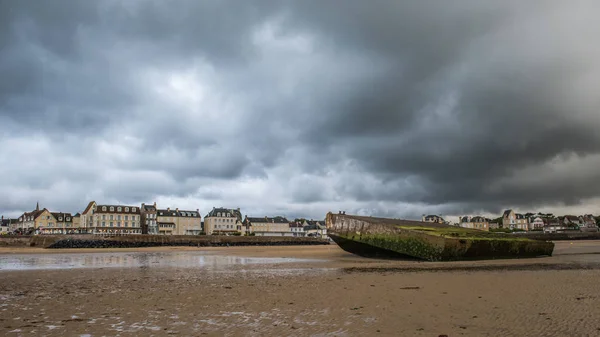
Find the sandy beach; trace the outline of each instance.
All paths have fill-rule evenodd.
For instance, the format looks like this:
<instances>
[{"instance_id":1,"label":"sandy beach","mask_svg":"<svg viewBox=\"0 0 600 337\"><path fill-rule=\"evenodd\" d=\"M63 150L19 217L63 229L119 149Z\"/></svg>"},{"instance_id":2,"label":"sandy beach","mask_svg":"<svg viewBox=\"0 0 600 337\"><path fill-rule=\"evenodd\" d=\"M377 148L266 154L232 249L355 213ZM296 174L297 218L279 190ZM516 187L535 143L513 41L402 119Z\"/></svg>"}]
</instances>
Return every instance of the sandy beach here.
<instances>
[{"instance_id":1,"label":"sandy beach","mask_svg":"<svg viewBox=\"0 0 600 337\"><path fill-rule=\"evenodd\" d=\"M349 254L334 246L195 248L168 247L140 249L90 250L44 250L37 248L0 248L0 336L201 336L371 336L595 336L600 334L600 308L597 304L600 290L600 241L575 242L557 242L554 257L535 259L436 263L366 259Z\"/></svg>"}]
</instances>

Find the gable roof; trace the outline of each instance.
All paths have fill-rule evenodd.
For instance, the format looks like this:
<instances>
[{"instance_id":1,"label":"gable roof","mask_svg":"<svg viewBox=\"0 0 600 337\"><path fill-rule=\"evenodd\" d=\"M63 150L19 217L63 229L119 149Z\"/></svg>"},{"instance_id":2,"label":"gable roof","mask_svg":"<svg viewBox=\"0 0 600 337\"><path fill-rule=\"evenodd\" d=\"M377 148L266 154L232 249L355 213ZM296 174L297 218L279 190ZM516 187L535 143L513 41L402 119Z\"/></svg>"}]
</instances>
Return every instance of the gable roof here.
<instances>
[{"instance_id":1,"label":"gable roof","mask_svg":"<svg viewBox=\"0 0 600 337\"><path fill-rule=\"evenodd\" d=\"M92 202L89 202L86 208L82 213L82 214L86 214L90 211L92 207L95 203L95 201L90 201Z\"/></svg>"},{"instance_id":2,"label":"gable roof","mask_svg":"<svg viewBox=\"0 0 600 337\"><path fill-rule=\"evenodd\" d=\"M505 210L503 214L503 217L506 218L509 216L512 211L510 208L509 210Z\"/></svg>"},{"instance_id":3,"label":"gable roof","mask_svg":"<svg viewBox=\"0 0 600 337\"><path fill-rule=\"evenodd\" d=\"M46 211L49 211L45 208L41 210L36 210L29 212L25 212L20 218L22 217L24 222L29 220L26 220L27 217L33 217L34 220L38 218L40 215Z\"/></svg>"},{"instance_id":4,"label":"gable roof","mask_svg":"<svg viewBox=\"0 0 600 337\"><path fill-rule=\"evenodd\" d=\"M240 210L238 209L229 209L220 207L218 208L214 208L204 217L217 217L218 212L219 213L223 214L224 213L230 213L231 217L236 217L238 221L242 222L242 215Z\"/></svg>"},{"instance_id":5,"label":"gable roof","mask_svg":"<svg viewBox=\"0 0 600 337\"><path fill-rule=\"evenodd\" d=\"M51 213L52 215L57 221L72 222L72 217L70 213L52 212ZM60 220L61 217L64 220Z\"/></svg>"}]
</instances>

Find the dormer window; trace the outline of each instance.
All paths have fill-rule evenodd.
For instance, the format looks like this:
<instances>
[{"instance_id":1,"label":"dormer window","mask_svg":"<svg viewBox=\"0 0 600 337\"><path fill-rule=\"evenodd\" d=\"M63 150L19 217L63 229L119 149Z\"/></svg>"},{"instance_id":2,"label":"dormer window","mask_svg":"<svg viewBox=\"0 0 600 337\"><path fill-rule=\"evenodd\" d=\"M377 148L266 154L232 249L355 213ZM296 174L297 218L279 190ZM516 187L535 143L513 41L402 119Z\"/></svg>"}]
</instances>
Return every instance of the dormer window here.
<instances>
[{"instance_id":1,"label":"dormer window","mask_svg":"<svg viewBox=\"0 0 600 337\"><path fill-rule=\"evenodd\" d=\"M110 209L111 213L112 212L114 211L114 207L111 206Z\"/></svg>"},{"instance_id":2,"label":"dormer window","mask_svg":"<svg viewBox=\"0 0 600 337\"><path fill-rule=\"evenodd\" d=\"M59 217L59 221L62 221L62 217Z\"/></svg>"},{"instance_id":3,"label":"dormer window","mask_svg":"<svg viewBox=\"0 0 600 337\"><path fill-rule=\"evenodd\" d=\"M71 219L72 218L68 217L67 216L66 221L71 221Z\"/></svg>"},{"instance_id":4,"label":"dormer window","mask_svg":"<svg viewBox=\"0 0 600 337\"><path fill-rule=\"evenodd\" d=\"M122 210L121 206L120 208L119 206L117 209L118 212L121 212Z\"/></svg>"},{"instance_id":5,"label":"dormer window","mask_svg":"<svg viewBox=\"0 0 600 337\"><path fill-rule=\"evenodd\" d=\"M125 212L129 212L129 207L125 207Z\"/></svg>"},{"instance_id":6,"label":"dormer window","mask_svg":"<svg viewBox=\"0 0 600 337\"><path fill-rule=\"evenodd\" d=\"M221 213L219 211L217 214L217 217L221 217Z\"/></svg>"},{"instance_id":7,"label":"dormer window","mask_svg":"<svg viewBox=\"0 0 600 337\"><path fill-rule=\"evenodd\" d=\"M136 207L133 207L132 210L132 212L136 212Z\"/></svg>"},{"instance_id":8,"label":"dormer window","mask_svg":"<svg viewBox=\"0 0 600 337\"><path fill-rule=\"evenodd\" d=\"M105 205L104 207L103 205L102 210L102 211L106 211L107 210Z\"/></svg>"}]
</instances>

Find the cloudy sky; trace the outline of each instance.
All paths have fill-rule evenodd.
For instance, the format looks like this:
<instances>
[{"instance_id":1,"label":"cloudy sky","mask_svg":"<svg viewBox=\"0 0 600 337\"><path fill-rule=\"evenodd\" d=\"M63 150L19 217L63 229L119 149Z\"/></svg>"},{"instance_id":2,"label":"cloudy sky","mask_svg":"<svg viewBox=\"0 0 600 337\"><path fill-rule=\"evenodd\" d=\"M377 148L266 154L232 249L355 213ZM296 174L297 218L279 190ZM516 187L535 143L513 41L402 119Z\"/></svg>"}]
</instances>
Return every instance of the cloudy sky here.
<instances>
[{"instance_id":1,"label":"cloudy sky","mask_svg":"<svg viewBox=\"0 0 600 337\"><path fill-rule=\"evenodd\" d=\"M323 218L327 211L414 218L424 213L451 215L482 213L495 215L508 206L523 211L600 212L600 26L598 1L267 1L180 0L172 2L144 0L118 1L34 1L0 0L0 214L15 216L39 204L56 211L81 212L88 202L132 204L158 202L160 207L199 208L204 215L214 206L241 207L244 214Z\"/></svg>"}]
</instances>

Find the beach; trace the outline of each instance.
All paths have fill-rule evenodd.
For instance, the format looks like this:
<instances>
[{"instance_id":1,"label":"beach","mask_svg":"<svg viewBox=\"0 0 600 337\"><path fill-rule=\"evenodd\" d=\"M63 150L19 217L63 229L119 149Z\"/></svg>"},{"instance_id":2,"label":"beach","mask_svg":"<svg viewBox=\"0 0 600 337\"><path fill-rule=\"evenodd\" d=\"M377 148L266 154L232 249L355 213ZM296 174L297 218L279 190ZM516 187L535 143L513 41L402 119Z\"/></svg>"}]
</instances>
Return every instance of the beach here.
<instances>
[{"instance_id":1,"label":"beach","mask_svg":"<svg viewBox=\"0 0 600 337\"><path fill-rule=\"evenodd\" d=\"M600 294L600 241L557 242L554 257L514 260L468 261L444 263L367 259L344 252L335 245L318 246L197 248L189 247L95 250L47 250L36 248L0 248L0 335L13 336L268 336L540 336L594 336L600 334L600 308L597 304Z\"/></svg>"}]
</instances>

